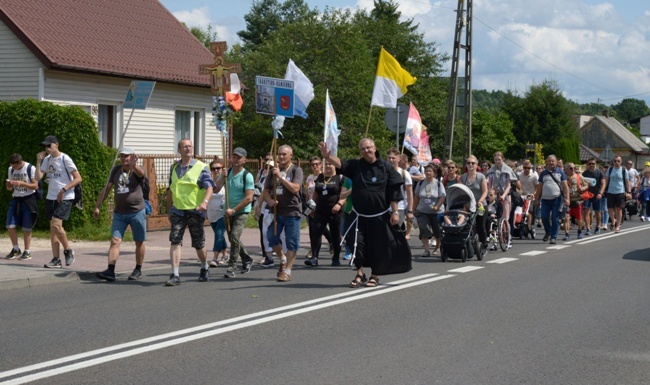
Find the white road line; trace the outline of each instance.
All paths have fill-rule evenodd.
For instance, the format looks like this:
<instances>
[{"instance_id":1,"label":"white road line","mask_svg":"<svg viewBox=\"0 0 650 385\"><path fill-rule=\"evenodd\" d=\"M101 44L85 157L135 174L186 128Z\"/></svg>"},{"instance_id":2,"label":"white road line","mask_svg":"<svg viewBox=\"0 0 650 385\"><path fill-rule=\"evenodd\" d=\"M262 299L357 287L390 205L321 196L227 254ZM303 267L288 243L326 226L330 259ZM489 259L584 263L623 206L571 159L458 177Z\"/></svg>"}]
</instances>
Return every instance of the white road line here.
<instances>
[{"instance_id":1,"label":"white road line","mask_svg":"<svg viewBox=\"0 0 650 385\"><path fill-rule=\"evenodd\" d=\"M509 262L516 261L519 259L517 258L511 258L503 257L505 258L501 258L494 260L488 261L485 263L502 264Z\"/></svg>"},{"instance_id":2,"label":"white road line","mask_svg":"<svg viewBox=\"0 0 650 385\"><path fill-rule=\"evenodd\" d=\"M566 248L570 248L572 246L568 245L552 245L554 246L550 246L546 247L546 249L553 250L561 250Z\"/></svg>"},{"instance_id":3,"label":"white road line","mask_svg":"<svg viewBox=\"0 0 650 385\"><path fill-rule=\"evenodd\" d=\"M531 251L519 254L521 256L535 256L547 253L547 251L539 250L535 250Z\"/></svg>"},{"instance_id":4,"label":"white road line","mask_svg":"<svg viewBox=\"0 0 650 385\"><path fill-rule=\"evenodd\" d=\"M647 226L636 227L631 229L626 229L619 233L610 233L606 235L602 235L598 238L594 238L587 240L582 240L577 244L582 245L587 244L603 240L606 240L615 237L627 234L641 231L650 230L650 226L645 225Z\"/></svg>"},{"instance_id":5,"label":"white road line","mask_svg":"<svg viewBox=\"0 0 650 385\"><path fill-rule=\"evenodd\" d=\"M477 266L467 266L459 268L458 268L446 271L449 273L464 273L482 269L485 267Z\"/></svg>"},{"instance_id":6,"label":"white road line","mask_svg":"<svg viewBox=\"0 0 650 385\"><path fill-rule=\"evenodd\" d=\"M21 384L97 365L116 360L204 338L301 314L396 291L454 277L457 276L449 274L438 276L434 274L427 274L421 276L393 282L378 287L374 289L364 289L359 295L359 291L343 293L273 309L247 315L161 335L80 354L12 370L0 373L0 378L5 378L28 372L46 368L52 365L74 361L125 348L146 343L158 341L183 334L195 333L165 341L75 363L17 378L6 381L0 384ZM251 318L270 313L278 313L261 318L250 320ZM217 329L213 328L227 324L232 324ZM285 311L297 307L301 308L289 311Z\"/></svg>"}]
</instances>

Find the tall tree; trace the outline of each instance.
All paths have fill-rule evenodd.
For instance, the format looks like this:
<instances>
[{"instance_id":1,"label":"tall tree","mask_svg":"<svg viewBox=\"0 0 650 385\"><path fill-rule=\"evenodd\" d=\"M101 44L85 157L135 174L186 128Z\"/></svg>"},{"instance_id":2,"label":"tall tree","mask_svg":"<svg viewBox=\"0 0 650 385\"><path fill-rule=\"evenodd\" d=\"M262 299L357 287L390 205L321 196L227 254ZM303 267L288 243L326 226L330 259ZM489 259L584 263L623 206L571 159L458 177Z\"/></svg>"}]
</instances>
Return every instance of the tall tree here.
<instances>
[{"instance_id":1,"label":"tall tree","mask_svg":"<svg viewBox=\"0 0 650 385\"><path fill-rule=\"evenodd\" d=\"M577 129L572 116L572 107L569 101L565 99L555 81L546 80L539 84L532 85L522 98L510 92L504 100L504 111L509 115L515 126L514 133L518 141L509 148L508 155L515 157L525 153L525 143L543 143L546 154L556 153L562 148L568 148L561 141L569 141L573 143L579 143Z\"/></svg>"},{"instance_id":2,"label":"tall tree","mask_svg":"<svg viewBox=\"0 0 650 385\"><path fill-rule=\"evenodd\" d=\"M616 113L618 120L624 123L627 123L633 120L650 114L650 108L646 105L645 101L636 99L627 98L612 106L612 108Z\"/></svg>"},{"instance_id":3,"label":"tall tree","mask_svg":"<svg viewBox=\"0 0 650 385\"><path fill-rule=\"evenodd\" d=\"M201 26L196 26L189 28L190 32L208 49L210 45L210 42L217 41L217 36L218 38L217 32L213 30L212 24L208 24L208 25L204 30ZM187 29L187 26L184 22L183 24Z\"/></svg>"}]
</instances>

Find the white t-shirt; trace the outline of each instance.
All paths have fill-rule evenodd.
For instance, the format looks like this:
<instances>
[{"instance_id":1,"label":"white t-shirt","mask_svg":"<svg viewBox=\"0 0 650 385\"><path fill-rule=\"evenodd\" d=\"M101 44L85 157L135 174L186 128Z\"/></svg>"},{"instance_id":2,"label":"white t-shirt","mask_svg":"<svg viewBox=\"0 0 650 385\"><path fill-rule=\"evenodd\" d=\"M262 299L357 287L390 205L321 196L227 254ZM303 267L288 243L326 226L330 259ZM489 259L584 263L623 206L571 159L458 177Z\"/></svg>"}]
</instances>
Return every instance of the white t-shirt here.
<instances>
[{"instance_id":1,"label":"white t-shirt","mask_svg":"<svg viewBox=\"0 0 650 385\"><path fill-rule=\"evenodd\" d=\"M636 187L638 185L639 179L639 172L634 168L629 168L631 169L627 169L627 174L630 186L631 189Z\"/></svg>"},{"instance_id":2,"label":"white t-shirt","mask_svg":"<svg viewBox=\"0 0 650 385\"><path fill-rule=\"evenodd\" d=\"M15 170L10 166L8 170L8 175L7 179L21 181L29 183L35 180L35 173L36 167L34 166L32 167L28 162L24 162L23 167L19 170ZM21 187L14 187L12 193L12 197L24 197L32 194L36 191L25 187L19 186ZM31 175L27 175L31 168Z\"/></svg>"},{"instance_id":3,"label":"white t-shirt","mask_svg":"<svg viewBox=\"0 0 650 385\"><path fill-rule=\"evenodd\" d=\"M531 171L527 177L522 170L518 175L521 186L522 191L524 195L534 194L538 183L539 176L536 172L531 170Z\"/></svg>"},{"instance_id":4,"label":"white t-shirt","mask_svg":"<svg viewBox=\"0 0 650 385\"><path fill-rule=\"evenodd\" d=\"M401 186L401 190L402 194L404 197L404 199L398 202L398 210L406 210L408 206L407 205L405 190L405 186L412 186L412 179L410 173L398 167L396 168L397 172L401 175L404 180L404 184Z\"/></svg>"},{"instance_id":5,"label":"white t-shirt","mask_svg":"<svg viewBox=\"0 0 650 385\"><path fill-rule=\"evenodd\" d=\"M222 185L222 188L219 192L213 193L207 207L207 216L210 223L216 222L223 217L224 213L225 189Z\"/></svg>"},{"instance_id":6,"label":"white t-shirt","mask_svg":"<svg viewBox=\"0 0 650 385\"><path fill-rule=\"evenodd\" d=\"M70 182L72 181L72 173L78 170L72 160L67 154L61 153L58 157L54 158L49 155L45 157L41 164L41 171L46 174L45 177L45 182L48 183L48 190L46 198L48 200L56 200L59 192ZM70 200L74 199L74 189L70 189L64 193L63 200Z\"/></svg>"}]
</instances>

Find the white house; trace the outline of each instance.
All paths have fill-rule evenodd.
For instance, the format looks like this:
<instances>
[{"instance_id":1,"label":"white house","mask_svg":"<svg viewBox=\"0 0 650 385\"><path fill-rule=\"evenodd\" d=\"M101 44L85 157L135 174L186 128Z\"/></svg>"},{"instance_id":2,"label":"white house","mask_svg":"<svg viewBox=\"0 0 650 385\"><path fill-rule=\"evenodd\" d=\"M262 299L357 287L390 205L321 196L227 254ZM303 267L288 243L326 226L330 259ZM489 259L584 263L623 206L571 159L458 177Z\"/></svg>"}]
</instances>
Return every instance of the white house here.
<instances>
[{"instance_id":1,"label":"white house","mask_svg":"<svg viewBox=\"0 0 650 385\"><path fill-rule=\"evenodd\" d=\"M97 120L101 140L110 147L118 147L123 130L131 116L123 145L134 147L139 154L174 154L179 139L185 137L193 138L196 155L220 154L222 143L220 135L211 124L212 97L209 75L199 75L199 65L214 63L213 55L163 6L156 0L0 0L0 101L10 101L25 98L48 101L64 105L79 105ZM156 81L156 85L146 110L123 109L122 105L132 79Z\"/></svg>"}]
</instances>

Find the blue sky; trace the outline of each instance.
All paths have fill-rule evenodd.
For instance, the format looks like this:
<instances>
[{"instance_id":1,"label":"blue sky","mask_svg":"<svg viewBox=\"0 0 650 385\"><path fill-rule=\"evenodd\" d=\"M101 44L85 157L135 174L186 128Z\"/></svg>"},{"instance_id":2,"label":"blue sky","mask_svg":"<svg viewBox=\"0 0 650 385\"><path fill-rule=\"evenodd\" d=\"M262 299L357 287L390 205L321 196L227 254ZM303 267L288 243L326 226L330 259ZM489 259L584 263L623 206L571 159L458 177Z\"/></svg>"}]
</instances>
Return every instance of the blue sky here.
<instances>
[{"instance_id":1,"label":"blue sky","mask_svg":"<svg viewBox=\"0 0 650 385\"><path fill-rule=\"evenodd\" d=\"M566 97L580 103L600 102L608 105L618 103L624 96L645 100L650 107L650 2L626 0L474 0L473 65L473 89L526 91L531 85L549 79L556 80ZM206 26L211 23L222 40L226 40L231 45L239 41L236 32L245 28L244 15L250 11L252 1L198 0L160 0L177 18L191 26ZM451 54L455 22L456 0L429 1L425 0L397 0L403 17L414 19L427 40L438 44L440 50ZM373 0L306 0L308 4L321 10L326 7L372 9Z\"/></svg>"}]
</instances>

